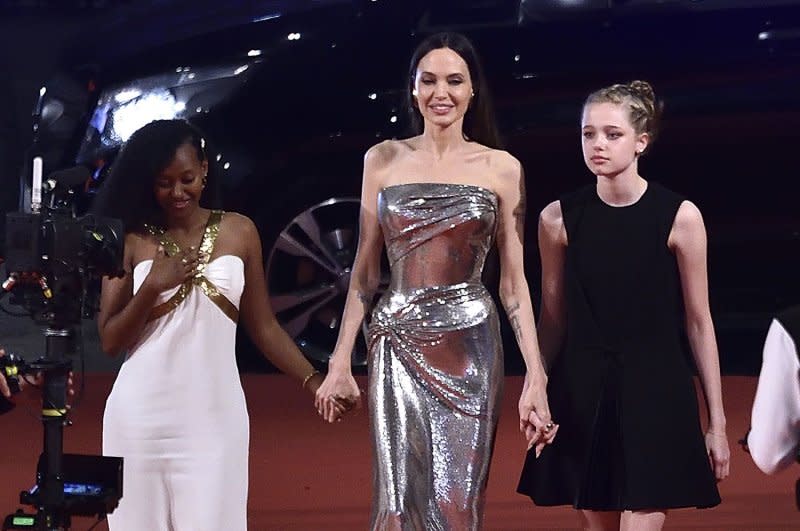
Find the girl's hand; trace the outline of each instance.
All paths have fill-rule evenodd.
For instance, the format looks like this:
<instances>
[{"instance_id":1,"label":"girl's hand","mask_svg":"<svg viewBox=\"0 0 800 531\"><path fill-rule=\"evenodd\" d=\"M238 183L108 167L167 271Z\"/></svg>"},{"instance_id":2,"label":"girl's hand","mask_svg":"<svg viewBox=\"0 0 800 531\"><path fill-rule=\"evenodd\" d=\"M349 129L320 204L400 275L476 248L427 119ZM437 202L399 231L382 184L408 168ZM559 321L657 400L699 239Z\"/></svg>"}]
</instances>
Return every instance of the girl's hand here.
<instances>
[{"instance_id":1,"label":"girl's hand","mask_svg":"<svg viewBox=\"0 0 800 531\"><path fill-rule=\"evenodd\" d=\"M536 447L536 456L538 457L545 446L554 442L559 426L552 421L544 385L531 385L526 374L525 381L518 406L520 423L520 430L525 436L528 443L528 448Z\"/></svg>"},{"instance_id":2,"label":"girl's hand","mask_svg":"<svg viewBox=\"0 0 800 531\"><path fill-rule=\"evenodd\" d=\"M145 281L147 285L158 293L174 288L182 284L194 275L198 262L198 257L194 247L170 257L166 255L165 249L160 245L154 255L152 267Z\"/></svg>"},{"instance_id":3,"label":"girl's hand","mask_svg":"<svg viewBox=\"0 0 800 531\"><path fill-rule=\"evenodd\" d=\"M730 453L727 435L724 430L715 430L711 428L705 433L705 443L711 466L717 480L720 481L728 477L730 469Z\"/></svg>"}]
</instances>

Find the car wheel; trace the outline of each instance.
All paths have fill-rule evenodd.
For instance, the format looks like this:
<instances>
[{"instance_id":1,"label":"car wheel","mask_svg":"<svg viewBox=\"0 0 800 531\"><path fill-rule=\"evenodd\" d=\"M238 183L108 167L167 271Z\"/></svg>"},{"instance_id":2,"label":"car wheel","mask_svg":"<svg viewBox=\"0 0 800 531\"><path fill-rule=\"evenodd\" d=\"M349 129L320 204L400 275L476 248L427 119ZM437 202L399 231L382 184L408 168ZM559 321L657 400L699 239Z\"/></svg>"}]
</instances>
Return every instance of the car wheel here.
<instances>
[{"instance_id":1,"label":"car wheel","mask_svg":"<svg viewBox=\"0 0 800 531\"><path fill-rule=\"evenodd\" d=\"M265 268L272 308L281 324L308 358L325 363L329 360L338 336L353 263L357 248L360 201L356 198L336 197L321 202L302 211L284 226L271 245ZM367 323L366 318L352 353L352 366L364 366L367 361L366 339ZM378 296L385 290L385 280L380 286Z\"/></svg>"}]
</instances>

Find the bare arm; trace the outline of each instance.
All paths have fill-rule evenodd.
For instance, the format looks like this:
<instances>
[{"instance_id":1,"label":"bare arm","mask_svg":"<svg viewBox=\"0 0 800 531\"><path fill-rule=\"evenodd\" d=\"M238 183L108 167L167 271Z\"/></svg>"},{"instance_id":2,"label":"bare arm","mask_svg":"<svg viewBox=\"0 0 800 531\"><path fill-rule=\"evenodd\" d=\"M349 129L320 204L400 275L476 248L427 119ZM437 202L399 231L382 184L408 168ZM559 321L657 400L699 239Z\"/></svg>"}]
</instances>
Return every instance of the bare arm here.
<instances>
[{"instance_id":1,"label":"bare arm","mask_svg":"<svg viewBox=\"0 0 800 531\"><path fill-rule=\"evenodd\" d=\"M122 278L103 278L99 313L97 319L97 325L103 351L109 355L116 356L131 347L140 336L145 326L149 313L156 301L159 292L143 285L136 295L133 294L133 251L137 238L127 234L125 244L124 266L125 274Z\"/></svg>"},{"instance_id":2,"label":"bare arm","mask_svg":"<svg viewBox=\"0 0 800 531\"><path fill-rule=\"evenodd\" d=\"M499 296L508 316L527 369L524 389L519 403L520 429L525 433L530 445L538 443L537 452L541 451L544 444L552 442L557 430L551 423L551 416L546 395L547 377L539 350L536 328L529 288L524 271L524 255L523 251L526 196L524 174L518 160L505 154L497 190L500 210L497 237L501 269Z\"/></svg>"},{"instance_id":3,"label":"bare arm","mask_svg":"<svg viewBox=\"0 0 800 531\"><path fill-rule=\"evenodd\" d=\"M350 280L338 339L329 363L329 370L325 380L317 392L315 403L317 408L326 420L333 422L338 416L334 408L335 404L344 400L346 404L354 404L356 408L360 403L360 392L351 372L351 353L363 320L371 304L380 279L380 260L382 248L382 233L377 217L377 198L380 190L379 173L386 163L387 152L392 146L386 142L370 148L365 157L361 199L359 240Z\"/></svg>"},{"instance_id":4,"label":"bare arm","mask_svg":"<svg viewBox=\"0 0 800 531\"><path fill-rule=\"evenodd\" d=\"M717 438L718 449L709 448L710 453L722 454L716 456L725 463L714 464L718 479L727 476L729 453L726 433L726 420L722 400L720 366L713 322L711 316L709 304L707 270L707 238L702 216L696 206L690 202L684 201L677 212L668 243L676 256L679 270L684 302L686 326L689 342L698 371L708 409L709 421L707 444L710 435Z\"/></svg>"},{"instance_id":5,"label":"bare arm","mask_svg":"<svg viewBox=\"0 0 800 531\"><path fill-rule=\"evenodd\" d=\"M126 236L124 262L125 276L118 279L103 278L100 309L97 322L103 351L110 355L115 356L128 349L136 343L145 327L149 314L161 292L179 285L192 275L197 263L197 256L193 250L168 258L161 246L156 250L150 271L135 295L133 293L133 261L134 251L139 241L137 236L130 234Z\"/></svg>"},{"instance_id":6,"label":"bare arm","mask_svg":"<svg viewBox=\"0 0 800 531\"><path fill-rule=\"evenodd\" d=\"M497 189L500 200L500 217L498 225L497 241L500 258L501 270L499 292L502 305L505 309L524 359L527 371L532 383L546 383L546 377L539 350L533 311L528 284L525 277L523 261L524 257L523 248L526 204L524 175L518 162L515 160L504 183Z\"/></svg>"},{"instance_id":7,"label":"bare arm","mask_svg":"<svg viewBox=\"0 0 800 531\"><path fill-rule=\"evenodd\" d=\"M385 145L381 144L370 149L365 156L361 198L359 240L350 280L339 334L329 366L331 371L350 373L351 353L364 318L368 312L380 280L380 261L383 243L381 230L377 217L377 199L380 188L377 173L383 167L385 155L380 152L385 149Z\"/></svg>"},{"instance_id":8,"label":"bare arm","mask_svg":"<svg viewBox=\"0 0 800 531\"><path fill-rule=\"evenodd\" d=\"M541 213L538 228L538 239L541 258L542 301L541 312L538 327L540 348L546 368L550 369L561 349L566 329L566 309L564 287L564 273L567 238L560 202L556 201L549 204Z\"/></svg>"},{"instance_id":9,"label":"bare arm","mask_svg":"<svg viewBox=\"0 0 800 531\"><path fill-rule=\"evenodd\" d=\"M270 305L263 265L262 247L257 229L249 218L235 214L227 214L235 218L230 221L236 225L236 235L243 240L245 248L243 259L244 263L245 285L240 304L240 315L244 326L254 344L270 362L274 364L279 370L301 382L314 372L314 368L301 352L293 340L280 325ZM309 382L309 391L315 392L321 378Z\"/></svg>"}]
</instances>

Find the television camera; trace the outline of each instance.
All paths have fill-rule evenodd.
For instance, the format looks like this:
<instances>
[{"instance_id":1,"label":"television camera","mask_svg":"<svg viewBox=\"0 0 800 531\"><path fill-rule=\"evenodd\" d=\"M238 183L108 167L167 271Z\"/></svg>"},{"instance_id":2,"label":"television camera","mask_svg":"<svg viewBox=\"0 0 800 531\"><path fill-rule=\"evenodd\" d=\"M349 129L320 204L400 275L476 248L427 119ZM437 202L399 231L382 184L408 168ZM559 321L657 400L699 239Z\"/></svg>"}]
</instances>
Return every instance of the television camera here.
<instances>
[{"instance_id":1,"label":"television camera","mask_svg":"<svg viewBox=\"0 0 800 531\"><path fill-rule=\"evenodd\" d=\"M124 232L121 221L89 215L77 216L75 187L89 179L89 170L81 166L50 174L43 182L41 178L42 160L33 158L33 182L30 211L6 213L5 245L0 250L6 273L0 297L9 296L11 304L21 306L39 323L45 325L45 354L31 363L13 355L0 358L0 370L8 377L13 389L16 378L34 375L40 376L42 391L42 420L44 427L44 447L37 466L36 486L20 493L20 503L35 507L35 514L27 514L20 510L6 517L2 529L60 530L70 528L72 515L103 517L115 508L122 493L122 458L63 454L63 428L67 423L67 382L75 353L75 328L79 326L82 317L93 317L98 303L100 281L103 276L116 277L123 275Z\"/></svg>"}]
</instances>

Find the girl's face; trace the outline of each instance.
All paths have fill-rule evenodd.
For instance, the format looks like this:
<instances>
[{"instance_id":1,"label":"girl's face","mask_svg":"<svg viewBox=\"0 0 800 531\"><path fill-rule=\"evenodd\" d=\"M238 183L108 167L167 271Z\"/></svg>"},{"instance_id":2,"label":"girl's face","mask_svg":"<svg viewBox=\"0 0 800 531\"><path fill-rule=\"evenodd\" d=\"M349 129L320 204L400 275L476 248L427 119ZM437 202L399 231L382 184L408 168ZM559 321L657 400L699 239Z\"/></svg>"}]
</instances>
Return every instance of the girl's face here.
<instances>
[{"instance_id":1,"label":"girl's face","mask_svg":"<svg viewBox=\"0 0 800 531\"><path fill-rule=\"evenodd\" d=\"M195 147L189 143L185 143L177 149L173 158L170 162L156 177L154 183L154 192L156 201L164 213L167 219L178 219L190 217L199 207L199 203L205 183L208 167L207 161L200 161Z\"/></svg>"},{"instance_id":2,"label":"girl's face","mask_svg":"<svg viewBox=\"0 0 800 531\"><path fill-rule=\"evenodd\" d=\"M441 48L430 51L419 61L414 81L415 100L426 125L430 124L443 128L462 121L468 109L473 93L473 87L467 64L462 57L450 48Z\"/></svg>"},{"instance_id":3,"label":"girl's face","mask_svg":"<svg viewBox=\"0 0 800 531\"><path fill-rule=\"evenodd\" d=\"M587 104L584 108L582 118L582 148L584 160L587 166L596 176L615 176L627 169L637 161L637 154L641 154L647 146L649 138L647 133L637 133L630 121L628 111L624 105L607 102Z\"/></svg>"}]
</instances>

